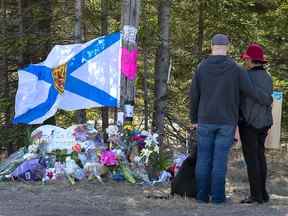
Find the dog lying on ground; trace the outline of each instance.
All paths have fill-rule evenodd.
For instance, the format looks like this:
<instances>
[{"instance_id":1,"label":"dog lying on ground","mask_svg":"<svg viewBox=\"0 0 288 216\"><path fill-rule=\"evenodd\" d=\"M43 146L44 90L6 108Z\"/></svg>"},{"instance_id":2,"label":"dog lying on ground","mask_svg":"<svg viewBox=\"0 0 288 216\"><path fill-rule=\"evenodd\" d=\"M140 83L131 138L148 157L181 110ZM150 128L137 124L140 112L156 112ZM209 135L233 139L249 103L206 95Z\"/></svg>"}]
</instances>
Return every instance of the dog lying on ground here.
<instances>
[{"instance_id":1,"label":"dog lying on ground","mask_svg":"<svg viewBox=\"0 0 288 216\"><path fill-rule=\"evenodd\" d=\"M190 134L189 141L187 148L189 155L183 162L179 170L174 178L171 182L171 190L170 195L159 196L151 195L147 196L147 198L162 199L169 199L173 197L175 195L179 195L183 197L195 198L196 196L196 182L195 173L197 157L197 147L196 134L196 130L192 130Z\"/></svg>"},{"instance_id":2,"label":"dog lying on ground","mask_svg":"<svg viewBox=\"0 0 288 216\"><path fill-rule=\"evenodd\" d=\"M196 185L195 172L196 162L197 158L195 153L195 157L189 156L184 160L177 174L171 183L171 195L175 195L176 194L185 197L195 198L196 196Z\"/></svg>"},{"instance_id":3,"label":"dog lying on ground","mask_svg":"<svg viewBox=\"0 0 288 216\"><path fill-rule=\"evenodd\" d=\"M196 182L195 173L197 157L197 149L196 130L192 130L190 133L189 141L188 146L187 145L189 155L183 162L179 170L174 178L171 183L171 195L175 195L176 194L185 197L195 198L196 196Z\"/></svg>"}]
</instances>

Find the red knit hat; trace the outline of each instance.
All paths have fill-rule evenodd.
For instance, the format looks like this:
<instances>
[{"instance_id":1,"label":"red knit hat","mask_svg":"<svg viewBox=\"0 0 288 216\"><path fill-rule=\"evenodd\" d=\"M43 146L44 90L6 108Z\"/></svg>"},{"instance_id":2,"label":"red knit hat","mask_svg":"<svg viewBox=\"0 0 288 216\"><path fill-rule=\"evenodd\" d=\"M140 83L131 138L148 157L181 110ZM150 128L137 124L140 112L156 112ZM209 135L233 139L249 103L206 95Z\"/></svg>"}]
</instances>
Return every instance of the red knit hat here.
<instances>
[{"instance_id":1,"label":"red knit hat","mask_svg":"<svg viewBox=\"0 0 288 216\"><path fill-rule=\"evenodd\" d=\"M263 48L258 44L254 43L250 45L249 45L246 51L247 52L242 53L241 55L241 59L245 60L246 59L250 59L256 61L262 62L263 64L267 63L267 61L264 55L264 53Z\"/></svg>"}]
</instances>

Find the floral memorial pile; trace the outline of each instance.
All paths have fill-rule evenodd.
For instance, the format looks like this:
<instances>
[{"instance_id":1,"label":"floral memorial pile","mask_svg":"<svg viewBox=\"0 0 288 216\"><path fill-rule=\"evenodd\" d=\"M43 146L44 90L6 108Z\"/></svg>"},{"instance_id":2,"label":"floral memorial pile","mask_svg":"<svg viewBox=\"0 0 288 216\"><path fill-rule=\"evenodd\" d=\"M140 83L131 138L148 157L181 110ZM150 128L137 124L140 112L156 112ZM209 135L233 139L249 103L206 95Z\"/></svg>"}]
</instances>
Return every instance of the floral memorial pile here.
<instances>
[{"instance_id":1,"label":"floral memorial pile","mask_svg":"<svg viewBox=\"0 0 288 216\"><path fill-rule=\"evenodd\" d=\"M132 183L142 183L152 185L158 182L162 182L169 181L172 176L175 165L179 166L179 162L175 162L169 169L164 169L158 174L157 178L151 179L148 174L148 168L151 163L151 158L157 158L159 155L159 145L157 140L158 136L156 133L135 129L132 125L127 125L120 129L115 125L109 126L106 131L109 144L104 144L101 134L94 128L94 124L88 123L86 124L74 125L66 129L50 125L43 125L32 132L31 137L31 144L18 150L7 159L0 163L0 181L18 180L31 181L41 181L44 183L48 182L68 180L71 184L84 179L96 179L101 182L105 179L112 179L116 181L126 181Z\"/></svg>"}]
</instances>

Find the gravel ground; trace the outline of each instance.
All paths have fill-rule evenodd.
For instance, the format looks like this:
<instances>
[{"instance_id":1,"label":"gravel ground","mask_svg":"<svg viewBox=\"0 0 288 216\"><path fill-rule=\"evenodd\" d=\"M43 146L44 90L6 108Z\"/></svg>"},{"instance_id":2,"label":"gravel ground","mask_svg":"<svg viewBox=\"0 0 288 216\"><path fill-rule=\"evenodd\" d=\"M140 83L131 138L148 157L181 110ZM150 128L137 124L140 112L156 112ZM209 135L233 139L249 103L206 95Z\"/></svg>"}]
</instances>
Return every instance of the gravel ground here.
<instances>
[{"instance_id":1,"label":"gravel ground","mask_svg":"<svg viewBox=\"0 0 288 216\"><path fill-rule=\"evenodd\" d=\"M193 200L176 197L168 199L164 199L146 198L150 195L162 195L166 196L170 193L169 185L158 187L144 187L140 185L132 185L125 183L108 182L104 184L85 181L73 186L63 183L44 185L38 183L30 184L18 182L6 183L0 183L0 216L79 216L83 215L111 216L117 215L126 216L143 216L147 215L164 216L210 216L208 215L219 216L288 216L288 166L287 153L276 156L274 153L269 156L269 161L268 165L269 169L268 188L271 195L271 203L260 205L256 204L250 205L240 205L239 202L248 192L247 178L243 161L240 154L236 152L232 154L229 167L227 186L227 194L231 197L227 203L222 205L202 204L197 203Z\"/></svg>"}]
</instances>

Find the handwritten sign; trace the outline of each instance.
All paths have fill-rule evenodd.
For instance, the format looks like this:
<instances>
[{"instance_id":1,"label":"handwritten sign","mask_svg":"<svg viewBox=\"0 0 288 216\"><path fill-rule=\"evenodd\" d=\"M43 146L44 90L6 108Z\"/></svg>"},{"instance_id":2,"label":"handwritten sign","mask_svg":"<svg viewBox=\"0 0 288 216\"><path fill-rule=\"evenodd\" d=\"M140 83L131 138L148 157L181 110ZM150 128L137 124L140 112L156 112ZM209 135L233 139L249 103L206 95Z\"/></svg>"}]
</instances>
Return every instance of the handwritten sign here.
<instances>
[{"instance_id":1,"label":"handwritten sign","mask_svg":"<svg viewBox=\"0 0 288 216\"><path fill-rule=\"evenodd\" d=\"M125 104L124 107L124 116L128 118L134 117L133 116L134 110L134 106L133 106L129 104Z\"/></svg>"},{"instance_id":2,"label":"handwritten sign","mask_svg":"<svg viewBox=\"0 0 288 216\"><path fill-rule=\"evenodd\" d=\"M67 130L60 127L55 126L51 125L43 125L38 128L32 132L32 136L38 132L42 132L42 136L41 138L46 144L46 148L45 150L49 153L50 153L54 150L59 149L63 149L72 150L72 147L75 142L75 140L73 136L72 135L71 130Z\"/></svg>"},{"instance_id":3,"label":"handwritten sign","mask_svg":"<svg viewBox=\"0 0 288 216\"><path fill-rule=\"evenodd\" d=\"M75 143L74 138L71 133L70 133L65 130L64 131L60 130L55 130L51 136L50 139L50 141L47 147L47 152L50 152L56 149L67 149L69 153L69 150L72 151L72 147L74 143Z\"/></svg>"},{"instance_id":4,"label":"handwritten sign","mask_svg":"<svg viewBox=\"0 0 288 216\"><path fill-rule=\"evenodd\" d=\"M125 25L123 28L124 33L123 36L124 41L127 41L132 43L136 43L137 28L133 27L135 26Z\"/></svg>"}]
</instances>

